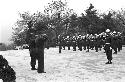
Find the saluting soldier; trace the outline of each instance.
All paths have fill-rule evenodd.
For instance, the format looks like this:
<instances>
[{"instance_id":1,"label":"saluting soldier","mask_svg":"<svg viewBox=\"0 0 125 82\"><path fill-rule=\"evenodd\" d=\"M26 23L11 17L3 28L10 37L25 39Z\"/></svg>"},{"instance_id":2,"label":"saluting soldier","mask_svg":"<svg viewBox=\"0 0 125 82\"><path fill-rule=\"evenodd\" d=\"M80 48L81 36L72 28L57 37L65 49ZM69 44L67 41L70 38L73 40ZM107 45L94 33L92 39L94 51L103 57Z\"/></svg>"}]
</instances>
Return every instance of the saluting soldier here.
<instances>
[{"instance_id":1,"label":"saluting soldier","mask_svg":"<svg viewBox=\"0 0 125 82\"><path fill-rule=\"evenodd\" d=\"M100 51L103 46L104 48L104 43L105 45L104 41L105 39L101 33L100 36Z\"/></svg>"},{"instance_id":2,"label":"saluting soldier","mask_svg":"<svg viewBox=\"0 0 125 82\"><path fill-rule=\"evenodd\" d=\"M86 36L82 36L82 45L84 50L86 50Z\"/></svg>"},{"instance_id":3,"label":"saluting soldier","mask_svg":"<svg viewBox=\"0 0 125 82\"><path fill-rule=\"evenodd\" d=\"M66 39L66 45L68 48L69 51L70 49L70 45L71 47L70 42L71 44L70 37L71 36L67 36Z\"/></svg>"},{"instance_id":4,"label":"saluting soldier","mask_svg":"<svg viewBox=\"0 0 125 82\"><path fill-rule=\"evenodd\" d=\"M104 50L105 50L108 61L108 62L105 63L107 64L112 64L111 59L112 61L112 55L111 42L110 30L108 28L106 31L107 34L106 35Z\"/></svg>"},{"instance_id":5,"label":"saluting soldier","mask_svg":"<svg viewBox=\"0 0 125 82\"><path fill-rule=\"evenodd\" d=\"M64 36L62 38L61 44L62 43L63 50L65 50L66 42L66 40Z\"/></svg>"},{"instance_id":6,"label":"saluting soldier","mask_svg":"<svg viewBox=\"0 0 125 82\"><path fill-rule=\"evenodd\" d=\"M118 32L118 45L119 43L118 48L119 53L121 49L122 51L122 37L120 32Z\"/></svg>"},{"instance_id":7,"label":"saluting soldier","mask_svg":"<svg viewBox=\"0 0 125 82\"><path fill-rule=\"evenodd\" d=\"M59 49L59 53L61 53L62 45L62 36L60 34L58 37L58 41Z\"/></svg>"},{"instance_id":8,"label":"saluting soldier","mask_svg":"<svg viewBox=\"0 0 125 82\"><path fill-rule=\"evenodd\" d=\"M73 51L76 51L76 47L77 45L76 40L76 36L73 36L72 41Z\"/></svg>"},{"instance_id":9,"label":"saluting soldier","mask_svg":"<svg viewBox=\"0 0 125 82\"><path fill-rule=\"evenodd\" d=\"M79 35L77 40L77 44L80 51L82 51L82 39L81 35Z\"/></svg>"},{"instance_id":10,"label":"saluting soldier","mask_svg":"<svg viewBox=\"0 0 125 82\"><path fill-rule=\"evenodd\" d=\"M117 54L118 44L119 46L118 41L118 37L116 33L116 31L114 31L113 34L111 45L115 52L113 53L116 54Z\"/></svg>"},{"instance_id":11,"label":"saluting soldier","mask_svg":"<svg viewBox=\"0 0 125 82\"><path fill-rule=\"evenodd\" d=\"M90 38L88 33L86 36L86 41L87 51L85 52L89 52L90 46Z\"/></svg>"},{"instance_id":12,"label":"saluting soldier","mask_svg":"<svg viewBox=\"0 0 125 82\"><path fill-rule=\"evenodd\" d=\"M94 48L94 38L92 34L90 36L90 49L93 50Z\"/></svg>"},{"instance_id":13,"label":"saluting soldier","mask_svg":"<svg viewBox=\"0 0 125 82\"><path fill-rule=\"evenodd\" d=\"M94 41L95 45L94 43L95 47L96 52L98 52L99 42L99 36L97 34L95 37L95 43Z\"/></svg>"},{"instance_id":14,"label":"saluting soldier","mask_svg":"<svg viewBox=\"0 0 125 82\"><path fill-rule=\"evenodd\" d=\"M102 43L101 41L103 48L105 44L106 34L104 31L102 34L102 38L101 36L102 40Z\"/></svg>"},{"instance_id":15,"label":"saluting soldier","mask_svg":"<svg viewBox=\"0 0 125 82\"><path fill-rule=\"evenodd\" d=\"M101 33L98 38L99 39L98 44L99 46L98 47L101 52L102 44L103 44L102 41L103 43Z\"/></svg>"}]
</instances>

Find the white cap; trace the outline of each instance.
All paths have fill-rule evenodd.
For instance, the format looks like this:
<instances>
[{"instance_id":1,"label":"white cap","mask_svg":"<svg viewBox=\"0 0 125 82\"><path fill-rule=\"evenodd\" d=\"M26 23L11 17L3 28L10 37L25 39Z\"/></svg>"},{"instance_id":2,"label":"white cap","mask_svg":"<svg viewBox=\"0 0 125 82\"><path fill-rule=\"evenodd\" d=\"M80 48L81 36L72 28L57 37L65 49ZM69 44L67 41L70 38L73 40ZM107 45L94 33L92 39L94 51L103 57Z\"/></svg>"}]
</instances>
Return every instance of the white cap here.
<instances>
[{"instance_id":1,"label":"white cap","mask_svg":"<svg viewBox=\"0 0 125 82\"><path fill-rule=\"evenodd\" d=\"M34 35L37 37L38 37L38 35Z\"/></svg>"},{"instance_id":2,"label":"white cap","mask_svg":"<svg viewBox=\"0 0 125 82\"><path fill-rule=\"evenodd\" d=\"M81 37L81 35L78 36Z\"/></svg>"},{"instance_id":3,"label":"white cap","mask_svg":"<svg viewBox=\"0 0 125 82\"><path fill-rule=\"evenodd\" d=\"M110 32L110 29L106 29L106 32Z\"/></svg>"},{"instance_id":4,"label":"white cap","mask_svg":"<svg viewBox=\"0 0 125 82\"><path fill-rule=\"evenodd\" d=\"M66 37L69 38L69 36Z\"/></svg>"},{"instance_id":5,"label":"white cap","mask_svg":"<svg viewBox=\"0 0 125 82\"><path fill-rule=\"evenodd\" d=\"M116 31L113 31L113 33L116 33Z\"/></svg>"}]
</instances>

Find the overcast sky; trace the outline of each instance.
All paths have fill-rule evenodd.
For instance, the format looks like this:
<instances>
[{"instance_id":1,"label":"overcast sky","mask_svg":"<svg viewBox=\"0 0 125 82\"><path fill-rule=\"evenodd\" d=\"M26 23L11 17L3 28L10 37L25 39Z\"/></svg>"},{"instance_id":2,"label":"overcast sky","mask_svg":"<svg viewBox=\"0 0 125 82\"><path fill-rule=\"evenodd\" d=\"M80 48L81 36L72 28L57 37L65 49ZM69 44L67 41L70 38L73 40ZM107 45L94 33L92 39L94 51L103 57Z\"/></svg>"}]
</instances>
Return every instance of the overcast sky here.
<instances>
[{"instance_id":1,"label":"overcast sky","mask_svg":"<svg viewBox=\"0 0 125 82\"><path fill-rule=\"evenodd\" d=\"M48 5L46 4L50 2L53 0L0 0L0 42L3 42L8 43L10 38L11 38L12 32L13 31L12 28L19 17L18 12L23 12L28 11L32 13L38 11L43 11L45 5L46 6ZM68 4L68 7L74 9L77 13L81 14L80 13L84 12L84 11L88 6L89 8L89 4L92 3L95 7L98 10L102 12L104 12L111 9L116 10L120 10L121 8L125 8L125 0L67 0Z\"/></svg>"}]
</instances>

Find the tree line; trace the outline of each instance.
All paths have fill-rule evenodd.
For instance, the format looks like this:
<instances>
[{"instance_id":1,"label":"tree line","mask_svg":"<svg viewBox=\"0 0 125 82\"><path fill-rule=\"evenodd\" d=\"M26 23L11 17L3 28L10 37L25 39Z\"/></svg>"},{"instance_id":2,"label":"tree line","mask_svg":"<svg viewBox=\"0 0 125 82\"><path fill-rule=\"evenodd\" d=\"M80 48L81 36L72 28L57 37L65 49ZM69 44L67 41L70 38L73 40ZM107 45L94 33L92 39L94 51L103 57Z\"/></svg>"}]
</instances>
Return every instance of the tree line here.
<instances>
[{"instance_id":1,"label":"tree line","mask_svg":"<svg viewBox=\"0 0 125 82\"><path fill-rule=\"evenodd\" d=\"M64 2L60 0L57 1L53 1L47 4L49 5L45 6L44 13L40 12L35 12L37 13L32 14L29 12L19 13L20 19L15 23L15 27L12 29L14 30L13 35L11 40L17 45L22 45L27 43L27 32L30 28L31 30L30 32L34 34L34 35L42 33L46 33L48 36L51 42L52 42L57 39L58 35L62 35L64 36L68 35L70 36L80 34L84 35L85 34L98 34L105 31L106 29L110 29L112 31L118 31L122 33L123 34L125 34L125 10L123 9L122 9L118 11L110 10L107 14L105 13L100 14L97 9L95 9L94 5L90 4L88 8L87 8L83 14L82 12L80 16L76 15L78 14L72 9L68 8L66 0L65 2Z\"/></svg>"}]
</instances>

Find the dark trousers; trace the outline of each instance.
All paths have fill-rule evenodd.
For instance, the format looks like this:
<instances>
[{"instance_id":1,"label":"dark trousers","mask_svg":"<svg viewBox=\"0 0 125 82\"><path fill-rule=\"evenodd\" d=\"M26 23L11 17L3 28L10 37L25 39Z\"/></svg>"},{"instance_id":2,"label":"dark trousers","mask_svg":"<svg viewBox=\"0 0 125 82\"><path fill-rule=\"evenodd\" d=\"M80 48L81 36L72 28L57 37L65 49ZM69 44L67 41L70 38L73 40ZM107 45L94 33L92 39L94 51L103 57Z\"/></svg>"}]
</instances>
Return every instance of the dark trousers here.
<instances>
[{"instance_id":1,"label":"dark trousers","mask_svg":"<svg viewBox=\"0 0 125 82\"><path fill-rule=\"evenodd\" d=\"M17 82L15 81L16 79L16 75L15 71L10 67L12 66L7 65L7 66L2 67L4 68L0 68L0 79L4 80L1 82Z\"/></svg>"},{"instance_id":2,"label":"dark trousers","mask_svg":"<svg viewBox=\"0 0 125 82\"><path fill-rule=\"evenodd\" d=\"M31 62L31 67L34 68L35 68L36 62L37 59L38 61L38 70L37 68L38 73L40 73L44 72L44 48L35 48L31 50L30 49Z\"/></svg>"},{"instance_id":3,"label":"dark trousers","mask_svg":"<svg viewBox=\"0 0 125 82\"><path fill-rule=\"evenodd\" d=\"M63 50L65 50L65 45L63 45Z\"/></svg>"},{"instance_id":4,"label":"dark trousers","mask_svg":"<svg viewBox=\"0 0 125 82\"><path fill-rule=\"evenodd\" d=\"M32 68L35 68L36 62L36 58L37 60L36 55L37 57L36 48L32 48L31 50L30 48L30 54L31 60L30 64Z\"/></svg>"},{"instance_id":5,"label":"dark trousers","mask_svg":"<svg viewBox=\"0 0 125 82\"><path fill-rule=\"evenodd\" d=\"M82 45L83 44L79 45L79 50L82 51Z\"/></svg>"},{"instance_id":6,"label":"dark trousers","mask_svg":"<svg viewBox=\"0 0 125 82\"><path fill-rule=\"evenodd\" d=\"M38 73L40 73L44 72L44 49L38 49L38 59L37 57L38 61L38 70L37 68Z\"/></svg>"},{"instance_id":7,"label":"dark trousers","mask_svg":"<svg viewBox=\"0 0 125 82\"><path fill-rule=\"evenodd\" d=\"M111 61L112 59L112 50L106 50L106 55L108 60Z\"/></svg>"},{"instance_id":8,"label":"dark trousers","mask_svg":"<svg viewBox=\"0 0 125 82\"><path fill-rule=\"evenodd\" d=\"M84 42L83 47L83 49L86 50L86 46Z\"/></svg>"},{"instance_id":9,"label":"dark trousers","mask_svg":"<svg viewBox=\"0 0 125 82\"><path fill-rule=\"evenodd\" d=\"M123 45L119 44L118 49L118 51L122 50L122 46Z\"/></svg>"},{"instance_id":10,"label":"dark trousers","mask_svg":"<svg viewBox=\"0 0 125 82\"><path fill-rule=\"evenodd\" d=\"M98 46L95 46L95 49L97 53L98 51Z\"/></svg>"},{"instance_id":11,"label":"dark trousers","mask_svg":"<svg viewBox=\"0 0 125 82\"><path fill-rule=\"evenodd\" d=\"M76 44L74 44L73 47L73 51L76 51Z\"/></svg>"},{"instance_id":12,"label":"dark trousers","mask_svg":"<svg viewBox=\"0 0 125 82\"><path fill-rule=\"evenodd\" d=\"M87 52L89 52L90 45L88 43L87 46Z\"/></svg>"},{"instance_id":13,"label":"dark trousers","mask_svg":"<svg viewBox=\"0 0 125 82\"><path fill-rule=\"evenodd\" d=\"M113 48L116 54L117 52L117 47Z\"/></svg>"},{"instance_id":14,"label":"dark trousers","mask_svg":"<svg viewBox=\"0 0 125 82\"><path fill-rule=\"evenodd\" d=\"M112 59L112 49L110 49L111 45L110 44L106 44L104 48L106 53L107 58L110 62Z\"/></svg>"},{"instance_id":15,"label":"dark trousers","mask_svg":"<svg viewBox=\"0 0 125 82\"><path fill-rule=\"evenodd\" d=\"M34 68L35 68L36 62L36 58L35 57L31 57L31 67Z\"/></svg>"},{"instance_id":16,"label":"dark trousers","mask_svg":"<svg viewBox=\"0 0 125 82\"><path fill-rule=\"evenodd\" d=\"M70 45L68 45L68 50L70 50Z\"/></svg>"},{"instance_id":17,"label":"dark trousers","mask_svg":"<svg viewBox=\"0 0 125 82\"><path fill-rule=\"evenodd\" d=\"M62 46L60 44L59 47L59 53L61 53Z\"/></svg>"}]
</instances>

